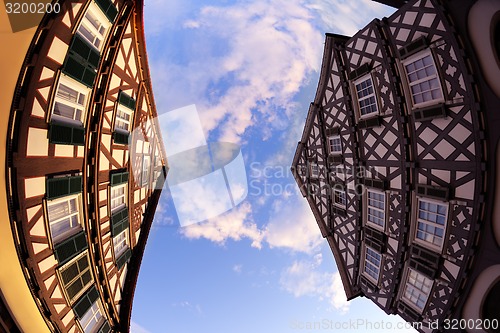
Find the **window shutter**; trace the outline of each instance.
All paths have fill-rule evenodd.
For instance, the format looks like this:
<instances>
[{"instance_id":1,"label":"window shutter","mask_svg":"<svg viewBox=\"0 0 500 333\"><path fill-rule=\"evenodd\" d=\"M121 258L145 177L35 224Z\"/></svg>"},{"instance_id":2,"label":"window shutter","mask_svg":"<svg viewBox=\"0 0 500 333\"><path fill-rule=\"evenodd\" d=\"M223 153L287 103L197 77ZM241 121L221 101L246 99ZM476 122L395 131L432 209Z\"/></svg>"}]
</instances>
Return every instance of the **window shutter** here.
<instances>
[{"instance_id":1,"label":"window shutter","mask_svg":"<svg viewBox=\"0 0 500 333\"><path fill-rule=\"evenodd\" d=\"M118 173L115 173L111 174L111 186L118 185L123 183L128 182L128 178L129 174L128 172L122 172Z\"/></svg>"},{"instance_id":2,"label":"window shutter","mask_svg":"<svg viewBox=\"0 0 500 333\"><path fill-rule=\"evenodd\" d=\"M428 44L427 40L425 36L422 36L417 39L407 44L398 50L400 57L400 59L404 59L426 48L427 48Z\"/></svg>"},{"instance_id":3,"label":"window shutter","mask_svg":"<svg viewBox=\"0 0 500 333\"><path fill-rule=\"evenodd\" d=\"M328 158L328 163L336 165L341 164L343 163L343 159L342 155L329 155Z\"/></svg>"},{"instance_id":4,"label":"window shutter","mask_svg":"<svg viewBox=\"0 0 500 333\"><path fill-rule=\"evenodd\" d=\"M47 199L53 199L81 192L82 190L82 176L73 176L71 177L51 178L47 178L46 183Z\"/></svg>"},{"instance_id":5,"label":"window shutter","mask_svg":"<svg viewBox=\"0 0 500 333\"><path fill-rule=\"evenodd\" d=\"M128 262L132 254L130 248L126 248L128 249L116 260L116 266L120 269Z\"/></svg>"},{"instance_id":6,"label":"window shutter","mask_svg":"<svg viewBox=\"0 0 500 333\"><path fill-rule=\"evenodd\" d=\"M136 103L135 99L134 99L122 91L120 91L118 99L118 102L126 107L135 111Z\"/></svg>"},{"instance_id":7,"label":"window shutter","mask_svg":"<svg viewBox=\"0 0 500 333\"><path fill-rule=\"evenodd\" d=\"M94 285L74 304L73 309L78 318L81 319L90 308L92 304L96 302L99 297L98 291L97 290Z\"/></svg>"},{"instance_id":8,"label":"window shutter","mask_svg":"<svg viewBox=\"0 0 500 333\"><path fill-rule=\"evenodd\" d=\"M400 302L398 304L398 311L402 316L402 317L408 321L413 322L418 322L422 319L420 315L410 307L405 304L406 303Z\"/></svg>"},{"instance_id":9,"label":"window shutter","mask_svg":"<svg viewBox=\"0 0 500 333\"><path fill-rule=\"evenodd\" d=\"M366 238L365 241L366 245L378 252L380 253L384 253L385 252L382 246L382 245L375 241L370 238Z\"/></svg>"},{"instance_id":10,"label":"window shutter","mask_svg":"<svg viewBox=\"0 0 500 333\"><path fill-rule=\"evenodd\" d=\"M362 183L366 186L382 190L385 190L386 188L386 182L382 180L378 179L364 178L363 180L362 178Z\"/></svg>"},{"instance_id":11,"label":"window shutter","mask_svg":"<svg viewBox=\"0 0 500 333\"><path fill-rule=\"evenodd\" d=\"M333 213L338 215L342 217L346 217L347 216L346 211L345 209L341 209L341 208L335 206L331 206L332 211Z\"/></svg>"},{"instance_id":12,"label":"window shutter","mask_svg":"<svg viewBox=\"0 0 500 333\"><path fill-rule=\"evenodd\" d=\"M447 116L447 114L446 109L444 104L439 104L439 105L426 108L418 109L413 110L412 113L415 121L421 122L438 118L443 118Z\"/></svg>"},{"instance_id":13,"label":"window shutter","mask_svg":"<svg viewBox=\"0 0 500 333\"><path fill-rule=\"evenodd\" d=\"M73 38L73 39L69 49L68 54L63 67L63 72L89 87L93 87L96 74L96 69L98 66L100 60L100 56L97 50L96 50L81 37L77 33Z\"/></svg>"},{"instance_id":14,"label":"window shutter","mask_svg":"<svg viewBox=\"0 0 500 333\"><path fill-rule=\"evenodd\" d=\"M118 13L118 12L116 8L113 3L109 0L95 0L95 1L109 20L110 22L114 22L115 19Z\"/></svg>"},{"instance_id":15,"label":"window shutter","mask_svg":"<svg viewBox=\"0 0 500 333\"><path fill-rule=\"evenodd\" d=\"M56 258L61 265L67 262L81 252L88 248L87 240L86 239L85 233L82 229L82 231L66 240L54 246L54 253Z\"/></svg>"},{"instance_id":16,"label":"window shutter","mask_svg":"<svg viewBox=\"0 0 500 333\"><path fill-rule=\"evenodd\" d=\"M358 128L363 129L380 126L382 123L382 118L378 116L377 117L373 117L366 119L360 119L358 122Z\"/></svg>"},{"instance_id":17,"label":"window shutter","mask_svg":"<svg viewBox=\"0 0 500 333\"><path fill-rule=\"evenodd\" d=\"M62 144L83 146L85 143L85 129L81 127L75 127L61 124L51 123L49 129L49 142L56 144Z\"/></svg>"},{"instance_id":18,"label":"window shutter","mask_svg":"<svg viewBox=\"0 0 500 333\"><path fill-rule=\"evenodd\" d=\"M359 282L361 286L366 291L375 291L379 288L364 276L360 274L359 278Z\"/></svg>"},{"instance_id":19,"label":"window shutter","mask_svg":"<svg viewBox=\"0 0 500 333\"><path fill-rule=\"evenodd\" d=\"M367 226L364 230L365 234L365 241L367 245L373 248L379 252L380 253L384 253L386 249L386 235L383 233L379 231Z\"/></svg>"},{"instance_id":20,"label":"window shutter","mask_svg":"<svg viewBox=\"0 0 500 333\"><path fill-rule=\"evenodd\" d=\"M428 197L436 199L443 201L448 201L449 199L449 189L447 188L429 185L420 185L420 184L416 186L416 190L417 194L421 196Z\"/></svg>"},{"instance_id":21,"label":"window shutter","mask_svg":"<svg viewBox=\"0 0 500 333\"><path fill-rule=\"evenodd\" d=\"M129 141L129 133L123 133L116 131L113 133L113 137L114 143L128 145Z\"/></svg>"},{"instance_id":22,"label":"window shutter","mask_svg":"<svg viewBox=\"0 0 500 333\"><path fill-rule=\"evenodd\" d=\"M338 127L332 127L334 128L330 128L326 129L325 134L328 136L335 135L339 135L340 133L340 128Z\"/></svg>"},{"instance_id":23,"label":"window shutter","mask_svg":"<svg viewBox=\"0 0 500 333\"><path fill-rule=\"evenodd\" d=\"M437 253L428 250L418 245L414 244L411 247L410 252L412 257L418 260L424 261L425 262L430 266L437 268L441 259L441 256Z\"/></svg>"},{"instance_id":24,"label":"window shutter","mask_svg":"<svg viewBox=\"0 0 500 333\"><path fill-rule=\"evenodd\" d=\"M110 325L108 321L105 321L101 327L97 332L98 333L108 333L112 330L111 329Z\"/></svg>"},{"instance_id":25,"label":"window shutter","mask_svg":"<svg viewBox=\"0 0 500 333\"><path fill-rule=\"evenodd\" d=\"M128 207L126 207L111 215L111 231L112 237L115 237L129 226L128 211Z\"/></svg>"},{"instance_id":26,"label":"window shutter","mask_svg":"<svg viewBox=\"0 0 500 333\"><path fill-rule=\"evenodd\" d=\"M370 64L366 63L356 69L351 72L348 76L349 80L353 80L362 76L370 72L371 68Z\"/></svg>"},{"instance_id":27,"label":"window shutter","mask_svg":"<svg viewBox=\"0 0 500 333\"><path fill-rule=\"evenodd\" d=\"M435 268L431 267L427 264L420 261L413 259L415 258L410 258L409 263L409 267L416 270L431 279L435 279L437 271Z\"/></svg>"}]
</instances>

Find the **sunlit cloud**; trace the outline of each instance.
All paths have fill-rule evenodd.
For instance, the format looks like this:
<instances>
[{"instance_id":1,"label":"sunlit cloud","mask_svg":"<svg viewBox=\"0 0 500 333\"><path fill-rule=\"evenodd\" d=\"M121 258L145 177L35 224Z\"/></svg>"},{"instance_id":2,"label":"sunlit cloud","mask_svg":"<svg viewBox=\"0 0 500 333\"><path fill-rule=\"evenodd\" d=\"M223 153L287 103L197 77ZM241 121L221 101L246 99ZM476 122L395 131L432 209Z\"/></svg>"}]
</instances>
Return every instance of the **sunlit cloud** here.
<instances>
[{"instance_id":1,"label":"sunlit cloud","mask_svg":"<svg viewBox=\"0 0 500 333\"><path fill-rule=\"evenodd\" d=\"M344 313L348 311L349 307L342 284L339 272L331 273L322 271L319 266L323 263L321 254L316 254L312 259L306 260L296 260L288 267L283 271L280 280L280 284L284 290L292 294L296 297L301 297L306 296L315 297L327 301L334 310Z\"/></svg>"}]
</instances>

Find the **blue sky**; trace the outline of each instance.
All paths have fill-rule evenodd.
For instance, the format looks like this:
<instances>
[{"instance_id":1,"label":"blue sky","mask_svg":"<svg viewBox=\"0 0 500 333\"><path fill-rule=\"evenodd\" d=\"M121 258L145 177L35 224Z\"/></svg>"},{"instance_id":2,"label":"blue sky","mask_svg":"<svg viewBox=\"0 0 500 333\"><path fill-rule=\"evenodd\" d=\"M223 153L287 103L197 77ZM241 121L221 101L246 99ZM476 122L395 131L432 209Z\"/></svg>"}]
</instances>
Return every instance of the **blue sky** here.
<instances>
[{"instance_id":1,"label":"blue sky","mask_svg":"<svg viewBox=\"0 0 500 333\"><path fill-rule=\"evenodd\" d=\"M300 195L289 170L297 142L300 138L309 104L314 99L321 63L325 32L351 35L374 19L388 16L395 10L367 0L333 1L319 0L287 1L277 0L235 1L145 0L145 23L147 47L157 108L160 114L190 105L196 105L203 133L208 142L231 142L240 145L248 181L247 198L233 209L213 219L181 228L174 203L167 189L163 193L146 249L139 277L132 313L132 333L193 332L277 333L309 331L342 332L385 332L375 326L390 321L394 323L401 321L398 317L386 315L371 302L361 298L347 303L333 258L304 199ZM350 326L354 321L360 324L357 330Z\"/></svg>"}]
</instances>

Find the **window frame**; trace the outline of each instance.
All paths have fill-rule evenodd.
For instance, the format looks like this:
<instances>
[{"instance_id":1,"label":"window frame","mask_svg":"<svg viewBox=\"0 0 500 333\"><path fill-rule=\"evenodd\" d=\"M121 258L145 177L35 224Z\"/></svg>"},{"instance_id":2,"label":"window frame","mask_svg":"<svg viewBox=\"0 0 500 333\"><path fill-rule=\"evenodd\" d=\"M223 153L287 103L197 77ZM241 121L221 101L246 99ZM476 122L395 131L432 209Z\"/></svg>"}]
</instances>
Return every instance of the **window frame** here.
<instances>
[{"instance_id":1,"label":"window frame","mask_svg":"<svg viewBox=\"0 0 500 333\"><path fill-rule=\"evenodd\" d=\"M405 75L405 81L407 89L408 99L411 103L412 109L417 109L439 104L445 102L445 96L441 80L441 76L438 69L434 55L430 48L426 48L426 49L416 53L400 61L403 68L403 72ZM433 99L427 101L419 102L415 102L414 95L412 91L412 87L424 82L428 82L434 78L437 79L438 85L438 90L441 95L439 98ZM409 65L414 63L427 57L430 56L431 61L434 68L434 72L431 76L427 76L423 79L418 79L414 82L410 82L409 74L407 68Z\"/></svg>"},{"instance_id":2,"label":"window frame","mask_svg":"<svg viewBox=\"0 0 500 333\"><path fill-rule=\"evenodd\" d=\"M73 194L57 198L50 200L45 200L45 208L48 228L52 244L58 244L74 235L83 230L83 212L82 193ZM70 227L70 229L56 235L55 236L52 227L53 224L58 223L62 221L68 217L67 215L52 221L50 215L49 207L65 202L69 205L70 200L76 200L76 212L69 215L72 216L77 216L77 223L74 227ZM71 224L72 220L70 219L69 223Z\"/></svg>"},{"instance_id":3,"label":"window frame","mask_svg":"<svg viewBox=\"0 0 500 333\"><path fill-rule=\"evenodd\" d=\"M151 156L147 154L144 154L142 159L141 174L141 185L146 187L149 183L149 179L151 174ZM145 170L145 166L147 166L146 168ZM144 162L149 161L146 163Z\"/></svg>"},{"instance_id":4,"label":"window frame","mask_svg":"<svg viewBox=\"0 0 500 333\"><path fill-rule=\"evenodd\" d=\"M426 307L433 290L434 285L434 281L418 271L408 266L405 274L403 286L401 290L401 299L413 309L417 311L418 313L422 313ZM413 301L406 295L408 286L414 287L412 288L417 291L417 300L420 300L420 295L425 295L425 301L421 309L418 304ZM426 293L424 290L410 282L410 280L413 271L416 275L415 281L419 282L417 278L421 278L420 282L424 282L429 281L431 285L425 287L429 289ZM410 296L414 296L413 294Z\"/></svg>"},{"instance_id":5,"label":"window frame","mask_svg":"<svg viewBox=\"0 0 500 333\"><path fill-rule=\"evenodd\" d=\"M128 206L128 182L124 182L126 183L117 184L112 186L109 186L109 207L110 215L115 212L127 206ZM119 188L124 188L124 193L119 195L119 196L114 197L113 194L115 189L116 190L121 189ZM118 205L114 207L112 202L122 197L124 198L123 202Z\"/></svg>"},{"instance_id":6,"label":"window frame","mask_svg":"<svg viewBox=\"0 0 500 333\"><path fill-rule=\"evenodd\" d=\"M86 250L81 253L77 255L66 263L57 269L58 279L62 288L64 294L69 304L71 304L80 298L89 288L94 282L94 277L91 269L92 265L90 259L88 250ZM88 258L87 259L88 265L86 269L78 273L71 281L66 284L63 279L63 272L69 269L72 265L77 265L78 268L78 261L84 257ZM66 288L74 283L83 276L87 272L89 272L91 278L87 284L85 285L71 298Z\"/></svg>"},{"instance_id":7,"label":"window frame","mask_svg":"<svg viewBox=\"0 0 500 333\"><path fill-rule=\"evenodd\" d=\"M345 210L347 206L347 194L345 189L341 189L337 188L334 186L332 193L332 201L333 205L337 207ZM342 200L342 196L343 198L342 202L337 202L336 198L341 198ZM340 194L338 195L340 196L336 196L336 193Z\"/></svg>"},{"instance_id":8,"label":"window frame","mask_svg":"<svg viewBox=\"0 0 500 333\"><path fill-rule=\"evenodd\" d=\"M380 280L383 263L384 258L382 253L381 253L377 251L371 247L365 244L363 248L363 261L362 268L363 266L362 274L372 282L377 285L379 285L378 284ZM378 270L376 279L366 271L367 263L367 259L368 254L369 250L373 251L374 252L380 256L379 261L379 263L377 268ZM370 260L368 260L368 262L374 266L375 266L374 263Z\"/></svg>"},{"instance_id":9,"label":"window frame","mask_svg":"<svg viewBox=\"0 0 500 333\"><path fill-rule=\"evenodd\" d=\"M375 117L380 114L380 109L378 101L378 95L376 94L376 90L373 77L370 72L354 80L352 84L357 104L357 111L358 119L367 119ZM366 80L370 80L373 92L361 98L358 96L359 92L363 90L358 91L357 85L363 82L368 81ZM375 98L374 99L374 103L369 105L375 105L376 111L365 114L362 114L361 108L361 101L367 100L371 97Z\"/></svg>"},{"instance_id":10,"label":"window frame","mask_svg":"<svg viewBox=\"0 0 500 333\"><path fill-rule=\"evenodd\" d=\"M60 73L51 105L50 117L49 122L55 121L62 123L80 126L84 126L86 117L91 89L83 84L67 75ZM76 91L79 95L83 95L84 100L83 104L73 102L58 96L61 84L72 90ZM62 115L55 114L56 102L70 108L74 108L73 119ZM76 119L77 108L81 113L80 119Z\"/></svg>"},{"instance_id":11,"label":"window frame","mask_svg":"<svg viewBox=\"0 0 500 333\"><path fill-rule=\"evenodd\" d=\"M97 299L89 308L82 317L78 319L80 325L83 332L88 333L92 333L97 332L102 325L105 320L106 320L104 310L102 305L100 299ZM86 321L87 322L84 327L83 319L91 312L93 312ZM95 324L90 327L90 330L85 330L89 328L89 325L94 317L96 319ZM96 317L97 314L100 314L100 317ZM96 309L94 312L94 305Z\"/></svg>"},{"instance_id":12,"label":"window frame","mask_svg":"<svg viewBox=\"0 0 500 333\"><path fill-rule=\"evenodd\" d=\"M134 110L133 110L129 108L124 105L117 102L116 105L114 116L113 131L123 133L123 134L127 134L131 133L132 126L133 124L133 120ZM119 112L125 113L125 114L129 116L129 120L124 119L123 117L119 116ZM117 126L119 124L117 123L123 123L129 128L125 129Z\"/></svg>"},{"instance_id":13,"label":"window frame","mask_svg":"<svg viewBox=\"0 0 500 333\"><path fill-rule=\"evenodd\" d=\"M442 252L446 238L448 221L449 217L449 203L432 199L426 197L416 196L416 201L413 224L412 232L413 232L412 238L414 242L426 248L434 251L440 253ZM420 206L420 202L424 202L428 204L434 204L440 206L444 206L446 210L444 217L444 223L443 225L427 220L419 218ZM434 243L418 237L419 229L418 229L420 222L428 226L434 227L434 228L438 227L442 229L442 240L439 246ZM427 213L430 213L438 215L438 211L432 212L427 211ZM434 238L436 235L434 232Z\"/></svg>"},{"instance_id":14,"label":"window frame","mask_svg":"<svg viewBox=\"0 0 500 333\"><path fill-rule=\"evenodd\" d=\"M365 224L366 224L376 229L384 232L387 224L387 207L388 209L387 200L387 194L385 191L364 186L366 190L365 197ZM384 197L383 201L384 205L383 209L373 206L369 204L370 199L369 196L370 192L375 193L373 194L383 195ZM373 209L379 212L383 212L383 225L381 225L369 220L370 213L369 209Z\"/></svg>"},{"instance_id":15,"label":"window frame","mask_svg":"<svg viewBox=\"0 0 500 333\"><path fill-rule=\"evenodd\" d=\"M333 135L329 135L327 139L328 145L329 154L332 155L342 155L343 151L342 138L340 134L331 134ZM335 140L338 139L339 141L338 145L339 147L340 145L340 150L335 150L332 148L338 146L335 144L336 143L332 144L331 140Z\"/></svg>"},{"instance_id":16,"label":"window frame","mask_svg":"<svg viewBox=\"0 0 500 333\"><path fill-rule=\"evenodd\" d=\"M113 238L113 250L115 258L115 262L127 249L128 248L130 248L129 232L129 228L126 228L121 232ZM118 244L119 245L123 243L123 246L119 248L119 250L116 249ZM126 236L122 239L119 239L121 235L122 235Z\"/></svg>"},{"instance_id":17,"label":"window frame","mask_svg":"<svg viewBox=\"0 0 500 333\"><path fill-rule=\"evenodd\" d=\"M101 53L112 24L106 16L99 7L99 6L92 1L87 9L80 22L76 31L81 37ZM100 25L99 29L94 26L91 21L87 16L88 14L93 16ZM86 29L89 33L93 35L93 40L91 40L79 29ZM99 46L95 45L95 40L99 40ZM101 34L100 28L104 28L104 30Z\"/></svg>"},{"instance_id":18,"label":"window frame","mask_svg":"<svg viewBox=\"0 0 500 333\"><path fill-rule=\"evenodd\" d=\"M315 162L310 162L309 164L310 178L313 179L319 179L320 170L319 169L319 164Z\"/></svg>"}]
</instances>

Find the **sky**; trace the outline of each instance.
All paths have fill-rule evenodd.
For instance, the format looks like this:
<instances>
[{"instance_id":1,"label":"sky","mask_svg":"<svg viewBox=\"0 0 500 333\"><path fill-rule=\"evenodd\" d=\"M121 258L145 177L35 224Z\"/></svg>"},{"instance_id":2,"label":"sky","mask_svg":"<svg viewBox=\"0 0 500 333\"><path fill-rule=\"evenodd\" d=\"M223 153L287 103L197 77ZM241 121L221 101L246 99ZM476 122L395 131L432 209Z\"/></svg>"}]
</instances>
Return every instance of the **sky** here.
<instances>
[{"instance_id":1,"label":"sky","mask_svg":"<svg viewBox=\"0 0 500 333\"><path fill-rule=\"evenodd\" d=\"M147 49L154 93L160 121L169 124L163 133L167 154L172 161L187 160L182 152L194 147L181 147L182 138L199 146L208 143L232 143L221 151L220 163L207 172L199 169L197 173L214 175L211 181L203 180L201 187L216 182L216 173L223 169L231 200L222 199L225 194L205 188L189 197L172 179L163 192L147 244L140 272L133 305L131 333L160 333L164 332L203 333L371 332L416 332L396 327L403 319L387 315L368 299L360 298L347 302L333 256L321 234L305 199L301 195L289 170L297 144L300 139L308 108L316 93L326 32L351 36L375 18L389 16L396 10L368 0L269 0L241 1L145 0L145 24ZM192 126L180 132L179 117L186 117ZM217 160L217 152L203 150L209 161ZM185 215L195 211L199 213L197 217ZM179 176L172 167L173 180ZM212 217L200 222L200 216ZM247 184L241 184L242 174Z\"/></svg>"}]
</instances>

